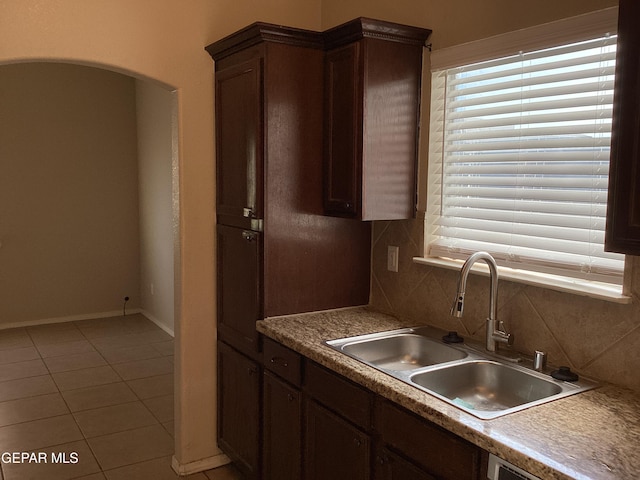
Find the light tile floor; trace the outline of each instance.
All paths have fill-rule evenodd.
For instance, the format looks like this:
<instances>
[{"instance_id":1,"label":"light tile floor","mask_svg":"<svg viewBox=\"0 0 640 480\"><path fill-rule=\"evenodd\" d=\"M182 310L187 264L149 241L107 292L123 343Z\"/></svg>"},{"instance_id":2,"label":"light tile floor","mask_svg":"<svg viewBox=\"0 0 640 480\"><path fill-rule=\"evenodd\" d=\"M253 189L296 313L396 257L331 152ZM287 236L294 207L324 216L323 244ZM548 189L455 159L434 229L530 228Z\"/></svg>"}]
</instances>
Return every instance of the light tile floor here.
<instances>
[{"instance_id":1,"label":"light tile floor","mask_svg":"<svg viewBox=\"0 0 640 480\"><path fill-rule=\"evenodd\" d=\"M170 467L174 447L173 432L173 338L143 316L135 314L125 316L4 330L0 332L0 480L60 480L64 479L93 480L167 480L179 478ZM240 476L232 465L182 478L194 480L240 480ZM5 452L32 453L39 462L12 462Z\"/></svg>"}]
</instances>

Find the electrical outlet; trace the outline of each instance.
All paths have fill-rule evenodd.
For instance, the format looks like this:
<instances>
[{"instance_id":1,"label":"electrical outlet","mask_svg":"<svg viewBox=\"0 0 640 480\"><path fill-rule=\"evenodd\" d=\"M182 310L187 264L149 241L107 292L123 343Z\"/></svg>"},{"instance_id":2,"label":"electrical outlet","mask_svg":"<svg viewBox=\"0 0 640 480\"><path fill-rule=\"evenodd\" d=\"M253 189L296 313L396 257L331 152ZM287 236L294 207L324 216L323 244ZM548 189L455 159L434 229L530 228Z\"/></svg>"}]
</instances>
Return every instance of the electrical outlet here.
<instances>
[{"instance_id":1,"label":"electrical outlet","mask_svg":"<svg viewBox=\"0 0 640 480\"><path fill-rule=\"evenodd\" d=\"M387 261L387 271L398 272L399 254L399 246L388 246Z\"/></svg>"}]
</instances>

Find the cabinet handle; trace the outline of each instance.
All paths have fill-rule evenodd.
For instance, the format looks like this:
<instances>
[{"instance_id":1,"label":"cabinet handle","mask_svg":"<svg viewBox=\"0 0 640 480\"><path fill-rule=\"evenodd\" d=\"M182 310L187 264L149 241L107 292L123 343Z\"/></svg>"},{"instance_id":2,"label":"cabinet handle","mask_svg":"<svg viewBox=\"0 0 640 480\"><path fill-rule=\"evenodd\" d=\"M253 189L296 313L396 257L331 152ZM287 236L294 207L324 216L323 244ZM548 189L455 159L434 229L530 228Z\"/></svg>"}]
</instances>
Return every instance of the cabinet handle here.
<instances>
[{"instance_id":1,"label":"cabinet handle","mask_svg":"<svg viewBox=\"0 0 640 480\"><path fill-rule=\"evenodd\" d=\"M287 397L289 402L293 402L294 400L294 395L290 393L289 393Z\"/></svg>"},{"instance_id":2,"label":"cabinet handle","mask_svg":"<svg viewBox=\"0 0 640 480\"><path fill-rule=\"evenodd\" d=\"M257 239L257 234L254 232L245 230L242 232L242 236L246 241L251 242Z\"/></svg>"},{"instance_id":3,"label":"cabinet handle","mask_svg":"<svg viewBox=\"0 0 640 480\"><path fill-rule=\"evenodd\" d=\"M387 463L387 459L385 457L378 455L376 458L378 463L381 465L385 465Z\"/></svg>"},{"instance_id":4,"label":"cabinet handle","mask_svg":"<svg viewBox=\"0 0 640 480\"><path fill-rule=\"evenodd\" d=\"M271 363L275 365L279 364L284 367L288 367L288 362L284 358L275 356L277 357L272 357L270 360Z\"/></svg>"},{"instance_id":5,"label":"cabinet handle","mask_svg":"<svg viewBox=\"0 0 640 480\"><path fill-rule=\"evenodd\" d=\"M341 201L335 201L333 204L333 208L337 210L343 210L348 211L352 209L352 205L351 202Z\"/></svg>"},{"instance_id":6,"label":"cabinet handle","mask_svg":"<svg viewBox=\"0 0 640 480\"><path fill-rule=\"evenodd\" d=\"M353 442L356 447L360 447L362 444L361 440L357 437L353 439Z\"/></svg>"}]
</instances>

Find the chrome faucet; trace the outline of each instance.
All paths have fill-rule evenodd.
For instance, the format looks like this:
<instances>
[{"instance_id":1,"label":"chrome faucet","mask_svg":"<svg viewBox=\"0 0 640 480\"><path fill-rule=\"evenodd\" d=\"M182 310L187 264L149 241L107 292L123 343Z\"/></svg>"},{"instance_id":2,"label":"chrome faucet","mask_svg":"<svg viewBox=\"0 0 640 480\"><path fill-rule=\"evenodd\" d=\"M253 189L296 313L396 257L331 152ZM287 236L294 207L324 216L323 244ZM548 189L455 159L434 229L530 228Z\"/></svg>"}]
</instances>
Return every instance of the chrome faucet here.
<instances>
[{"instance_id":1,"label":"chrome faucet","mask_svg":"<svg viewBox=\"0 0 640 480\"><path fill-rule=\"evenodd\" d=\"M486 349L491 352L497 351L497 343L504 343L510 346L513 342L513 336L504 330L504 325L502 321L497 321L497 305L498 283L498 276L497 265L494 258L488 252L476 252L469 257L464 264L461 270L458 284L457 295L451 310L451 315L458 318L462 317L464 306L464 300L467 278L472 266L479 260L484 260L489 267L491 283L490 296L490 307L489 316L486 321Z\"/></svg>"}]
</instances>

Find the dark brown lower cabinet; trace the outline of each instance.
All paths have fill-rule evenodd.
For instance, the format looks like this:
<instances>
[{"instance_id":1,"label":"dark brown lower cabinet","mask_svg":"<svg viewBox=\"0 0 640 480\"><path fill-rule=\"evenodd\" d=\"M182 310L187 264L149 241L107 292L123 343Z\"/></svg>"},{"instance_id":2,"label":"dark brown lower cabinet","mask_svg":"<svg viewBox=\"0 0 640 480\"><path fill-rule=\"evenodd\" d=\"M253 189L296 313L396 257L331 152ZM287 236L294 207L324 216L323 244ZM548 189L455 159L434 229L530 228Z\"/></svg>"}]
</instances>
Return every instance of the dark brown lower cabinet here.
<instances>
[{"instance_id":1,"label":"dark brown lower cabinet","mask_svg":"<svg viewBox=\"0 0 640 480\"><path fill-rule=\"evenodd\" d=\"M313 400L306 401L305 474L305 480L367 480L371 479L370 466L371 439L369 435L363 432L341 417L333 413Z\"/></svg>"},{"instance_id":2,"label":"dark brown lower cabinet","mask_svg":"<svg viewBox=\"0 0 640 480\"><path fill-rule=\"evenodd\" d=\"M358 384L310 360L270 339L264 338L262 387L262 471L258 473L266 480L478 480L486 477L488 453L471 443L378 395ZM232 393L242 400L233 404L223 391L221 400L225 415L221 428L223 441L233 445L234 458L244 473L259 471L248 466L259 456L251 449L259 447L253 417L261 407L249 412L243 404L259 392L259 385L252 384L253 375L244 373L255 363L223 344L221 359L222 385L228 377L242 383ZM230 355L241 355L243 368L225 367L224 360ZM236 421L235 432L224 429Z\"/></svg>"},{"instance_id":3,"label":"dark brown lower cabinet","mask_svg":"<svg viewBox=\"0 0 640 480\"><path fill-rule=\"evenodd\" d=\"M218 342L218 440L223 451L232 459L239 470L244 474L247 479L260 479L260 428L261 398L260 394L261 372L260 364L250 359L222 342Z\"/></svg>"},{"instance_id":4,"label":"dark brown lower cabinet","mask_svg":"<svg viewBox=\"0 0 640 480\"><path fill-rule=\"evenodd\" d=\"M378 397L376 401L374 426L382 448L388 452L392 451L401 452L403 457L408 459L426 475L420 478L450 480L480 480L486 472L486 462L487 454L478 447L398 406L387 400ZM401 463L402 457L393 458L390 454L391 463ZM403 477L383 476L384 479Z\"/></svg>"},{"instance_id":5,"label":"dark brown lower cabinet","mask_svg":"<svg viewBox=\"0 0 640 480\"><path fill-rule=\"evenodd\" d=\"M426 472L412 462L397 454L387 448L381 448L376 455L374 468L375 472L374 480L437 480L437 478Z\"/></svg>"},{"instance_id":6,"label":"dark brown lower cabinet","mask_svg":"<svg viewBox=\"0 0 640 480\"><path fill-rule=\"evenodd\" d=\"M263 458L263 479L268 480L301 480L302 402L302 396L300 391L270 372L265 370L263 380L263 437L264 441Z\"/></svg>"}]
</instances>

